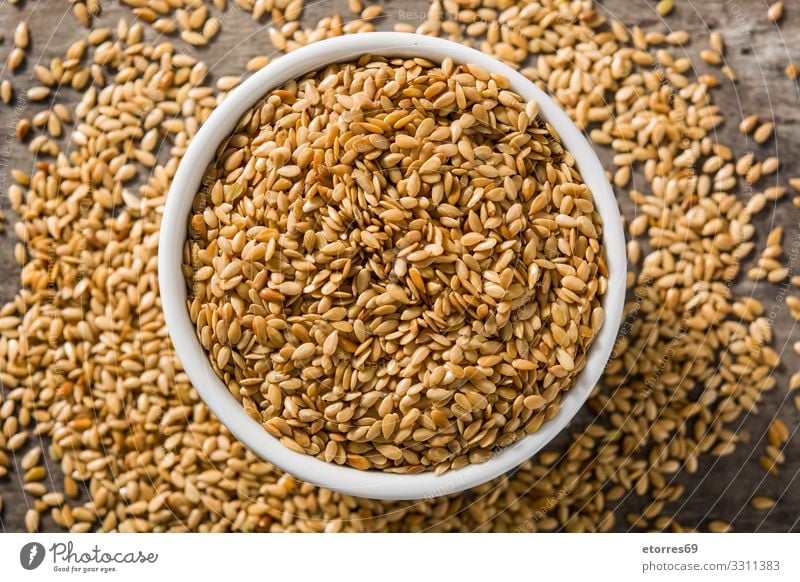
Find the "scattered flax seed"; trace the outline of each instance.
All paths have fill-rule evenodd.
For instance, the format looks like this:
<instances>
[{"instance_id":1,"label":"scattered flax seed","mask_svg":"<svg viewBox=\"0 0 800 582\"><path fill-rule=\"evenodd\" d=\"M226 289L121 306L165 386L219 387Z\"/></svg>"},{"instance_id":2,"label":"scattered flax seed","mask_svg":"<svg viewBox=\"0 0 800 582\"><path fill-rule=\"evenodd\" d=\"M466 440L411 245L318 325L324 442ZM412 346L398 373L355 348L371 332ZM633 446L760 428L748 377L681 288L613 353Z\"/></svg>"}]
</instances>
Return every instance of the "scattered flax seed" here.
<instances>
[{"instance_id":1,"label":"scattered flax seed","mask_svg":"<svg viewBox=\"0 0 800 582\"><path fill-rule=\"evenodd\" d=\"M779 225L768 234L765 248L761 254L756 267L749 270L747 274L748 278L754 281L767 280L772 283L779 283L785 280L791 272L789 268L778 260L783 254L782 240L783 236L783 229ZM768 197L764 195L757 195L752 198L748 207L750 211L758 211L763 207ZM787 304L791 310L794 303L794 297L787 296Z\"/></svg>"},{"instance_id":2,"label":"scattered flax seed","mask_svg":"<svg viewBox=\"0 0 800 582\"><path fill-rule=\"evenodd\" d=\"M768 510L774 507L776 502L771 498L764 496L757 496L753 497L750 504L753 509L760 511Z\"/></svg>"},{"instance_id":3,"label":"scattered flax seed","mask_svg":"<svg viewBox=\"0 0 800 582\"><path fill-rule=\"evenodd\" d=\"M775 418L768 429L767 435L769 444L775 447L779 447L788 442L790 435L789 429L783 421Z\"/></svg>"},{"instance_id":4,"label":"scattered flax seed","mask_svg":"<svg viewBox=\"0 0 800 582\"><path fill-rule=\"evenodd\" d=\"M382 7L378 5L373 5L364 9L361 13L361 19L365 21L373 20L378 17L382 14Z\"/></svg>"},{"instance_id":5,"label":"scattered flax seed","mask_svg":"<svg viewBox=\"0 0 800 582\"><path fill-rule=\"evenodd\" d=\"M756 142L760 144L765 142L772 136L774 125L772 122L766 122L759 126L753 133L753 137Z\"/></svg>"},{"instance_id":6,"label":"scattered flax seed","mask_svg":"<svg viewBox=\"0 0 800 582\"><path fill-rule=\"evenodd\" d=\"M770 175L778 171L780 164L780 160L776 157L772 156L764 160L761 164L761 171L762 175Z\"/></svg>"},{"instance_id":7,"label":"scattered flax seed","mask_svg":"<svg viewBox=\"0 0 800 582\"><path fill-rule=\"evenodd\" d=\"M753 114L743 118L739 125L739 131L744 134L749 134L753 132L758 124L758 119L757 115Z\"/></svg>"},{"instance_id":8,"label":"scattered flax seed","mask_svg":"<svg viewBox=\"0 0 800 582\"><path fill-rule=\"evenodd\" d=\"M670 14L673 10L673 0L660 0L656 6L656 12L661 16L666 16Z\"/></svg>"},{"instance_id":9,"label":"scattered flax seed","mask_svg":"<svg viewBox=\"0 0 800 582\"><path fill-rule=\"evenodd\" d=\"M247 63L245 67L247 71L254 72L264 67L269 64L270 60L268 56L257 56L250 59Z\"/></svg>"},{"instance_id":10,"label":"scattered flax seed","mask_svg":"<svg viewBox=\"0 0 800 582\"><path fill-rule=\"evenodd\" d=\"M783 464L785 461L785 456L783 452L780 448L768 444L765 448L768 457L773 460L777 464Z\"/></svg>"},{"instance_id":11,"label":"scattered flax seed","mask_svg":"<svg viewBox=\"0 0 800 582\"><path fill-rule=\"evenodd\" d=\"M778 22L782 19L784 6L783 2L779 1L773 4L768 8L767 15L768 19L773 22Z\"/></svg>"},{"instance_id":12,"label":"scattered flax seed","mask_svg":"<svg viewBox=\"0 0 800 582\"><path fill-rule=\"evenodd\" d=\"M753 166L754 158L754 154L751 152L749 152L740 157L735 166L735 170L737 175L744 176L750 171Z\"/></svg>"},{"instance_id":13,"label":"scattered flax seed","mask_svg":"<svg viewBox=\"0 0 800 582\"><path fill-rule=\"evenodd\" d=\"M38 447L33 448L24 455L20 461L20 467L26 470L30 469L34 467L40 462L42 450Z\"/></svg>"},{"instance_id":14,"label":"scattered flax seed","mask_svg":"<svg viewBox=\"0 0 800 582\"><path fill-rule=\"evenodd\" d=\"M5 447L8 450L13 452L20 448L27 442L29 435L28 431L22 431L12 435L6 442Z\"/></svg>"},{"instance_id":15,"label":"scattered flax seed","mask_svg":"<svg viewBox=\"0 0 800 582\"><path fill-rule=\"evenodd\" d=\"M29 46L30 40L30 34L28 26L26 22L22 20L16 27L14 31L13 38L14 46L20 49L25 49Z\"/></svg>"},{"instance_id":16,"label":"scattered flax seed","mask_svg":"<svg viewBox=\"0 0 800 582\"><path fill-rule=\"evenodd\" d=\"M45 484L39 481L33 481L28 478L26 473L22 487L23 491L32 496L37 498L41 498L47 491Z\"/></svg>"},{"instance_id":17,"label":"scattered flax seed","mask_svg":"<svg viewBox=\"0 0 800 582\"><path fill-rule=\"evenodd\" d=\"M201 33L191 30L185 30L181 32L181 39L188 44L195 46L203 46L209 43L209 39Z\"/></svg>"},{"instance_id":18,"label":"scattered flax seed","mask_svg":"<svg viewBox=\"0 0 800 582\"><path fill-rule=\"evenodd\" d=\"M27 90L27 97L32 101L41 101L49 97L51 92L49 88L44 86L36 86Z\"/></svg>"},{"instance_id":19,"label":"scattered flax seed","mask_svg":"<svg viewBox=\"0 0 800 582\"><path fill-rule=\"evenodd\" d=\"M217 88L221 91L229 91L234 88L241 83L241 77L237 76L223 76L218 79L216 84Z\"/></svg>"},{"instance_id":20,"label":"scattered flax seed","mask_svg":"<svg viewBox=\"0 0 800 582\"><path fill-rule=\"evenodd\" d=\"M767 432L767 443L765 446L765 454L759 457L759 463L764 470L774 475L778 475L778 467L785 462L785 455L783 452L784 445L788 442L790 435L788 427L779 419L775 419L771 424Z\"/></svg>"},{"instance_id":21,"label":"scattered flax seed","mask_svg":"<svg viewBox=\"0 0 800 582\"><path fill-rule=\"evenodd\" d=\"M202 28L202 34L206 39L210 40L216 36L220 30L221 26L219 21L217 18L213 17L208 19L205 23Z\"/></svg>"},{"instance_id":22,"label":"scattered flax seed","mask_svg":"<svg viewBox=\"0 0 800 582\"><path fill-rule=\"evenodd\" d=\"M82 25L87 28L91 25L92 21L92 14L87 6L87 3L79 1L76 1L72 6L72 11L73 15L78 22Z\"/></svg>"},{"instance_id":23,"label":"scattered flax seed","mask_svg":"<svg viewBox=\"0 0 800 582\"><path fill-rule=\"evenodd\" d=\"M763 193L766 199L772 201L779 200L784 197L787 191L785 187L770 187L765 189Z\"/></svg>"},{"instance_id":24,"label":"scattered flax seed","mask_svg":"<svg viewBox=\"0 0 800 582\"><path fill-rule=\"evenodd\" d=\"M744 175L745 177L745 181L748 185L752 185L756 183L761 178L762 172L761 162L755 162L752 163L750 168L746 172ZM766 198L766 194L764 197Z\"/></svg>"},{"instance_id":25,"label":"scattered flax seed","mask_svg":"<svg viewBox=\"0 0 800 582\"><path fill-rule=\"evenodd\" d=\"M34 68L34 72L38 80L43 84L47 86L51 86L56 83L56 79L54 74L49 68L42 65L36 65Z\"/></svg>"},{"instance_id":26,"label":"scattered flax seed","mask_svg":"<svg viewBox=\"0 0 800 582\"><path fill-rule=\"evenodd\" d=\"M9 104L13 97L13 88L11 83L8 79L4 79L0 84L0 97L5 104Z\"/></svg>"},{"instance_id":27,"label":"scattered flax seed","mask_svg":"<svg viewBox=\"0 0 800 582\"><path fill-rule=\"evenodd\" d=\"M738 78L736 74L728 64L724 64L720 69L724 76L730 80L735 82Z\"/></svg>"},{"instance_id":28,"label":"scattered flax seed","mask_svg":"<svg viewBox=\"0 0 800 582\"><path fill-rule=\"evenodd\" d=\"M24 520L26 531L30 533L34 533L38 532L40 523L40 515L37 510L32 508L27 510L25 514Z\"/></svg>"},{"instance_id":29,"label":"scattered flax seed","mask_svg":"<svg viewBox=\"0 0 800 582\"><path fill-rule=\"evenodd\" d=\"M724 55L725 47L724 40L720 32L712 32L710 35L710 45L714 51L718 53L720 56Z\"/></svg>"},{"instance_id":30,"label":"scattered flax seed","mask_svg":"<svg viewBox=\"0 0 800 582\"><path fill-rule=\"evenodd\" d=\"M29 130L31 125L30 120L26 118L21 118L18 122L15 128L15 132L16 138L20 141L24 141L27 136Z\"/></svg>"},{"instance_id":31,"label":"scattered flax seed","mask_svg":"<svg viewBox=\"0 0 800 582\"><path fill-rule=\"evenodd\" d=\"M796 320L800 320L800 297L791 295L787 295L785 299L786 304L790 311L791 316Z\"/></svg>"},{"instance_id":32,"label":"scattered flax seed","mask_svg":"<svg viewBox=\"0 0 800 582\"><path fill-rule=\"evenodd\" d=\"M715 50L704 49L700 51L700 56L703 61L708 64L715 65L720 65L723 59L721 53Z\"/></svg>"},{"instance_id":33,"label":"scattered flax seed","mask_svg":"<svg viewBox=\"0 0 800 582\"><path fill-rule=\"evenodd\" d=\"M773 229L767 236L767 248L764 253L769 253L769 256L776 257L782 255L782 250L781 245L783 237L783 228L779 226Z\"/></svg>"},{"instance_id":34,"label":"scattered flax seed","mask_svg":"<svg viewBox=\"0 0 800 582\"><path fill-rule=\"evenodd\" d=\"M23 476L23 481L25 482L40 481L44 479L46 475L44 467L40 466L36 466L29 469Z\"/></svg>"},{"instance_id":35,"label":"scattered flax seed","mask_svg":"<svg viewBox=\"0 0 800 582\"><path fill-rule=\"evenodd\" d=\"M211 191L197 193L185 254L190 314L216 372L252 416L289 448L340 464L398 472L442 471L488 460L496 446L506 446L535 431L558 411L561 396L584 366L588 345L604 319L599 300L607 285L599 217L571 157L539 116L537 102L525 103L509 89L509 80L472 65L364 57L355 64L333 66L273 91L244 116L205 174Z\"/></svg>"},{"instance_id":36,"label":"scattered flax seed","mask_svg":"<svg viewBox=\"0 0 800 582\"><path fill-rule=\"evenodd\" d=\"M710 532L717 533L726 533L730 532L732 528L730 524L724 521L720 520L713 520L708 523L708 528Z\"/></svg>"},{"instance_id":37,"label":"scattered flax seed","mask_svg":"<svg viewBox=\"0 0 800 582\"><path fill-rule=\"evenodd\" d=\"M15 72L22 64L25 58L25 54L24 50L18 47L14 47L11 51L7 60L8 67L11 72Z\"/></svg>"}]
</instances>

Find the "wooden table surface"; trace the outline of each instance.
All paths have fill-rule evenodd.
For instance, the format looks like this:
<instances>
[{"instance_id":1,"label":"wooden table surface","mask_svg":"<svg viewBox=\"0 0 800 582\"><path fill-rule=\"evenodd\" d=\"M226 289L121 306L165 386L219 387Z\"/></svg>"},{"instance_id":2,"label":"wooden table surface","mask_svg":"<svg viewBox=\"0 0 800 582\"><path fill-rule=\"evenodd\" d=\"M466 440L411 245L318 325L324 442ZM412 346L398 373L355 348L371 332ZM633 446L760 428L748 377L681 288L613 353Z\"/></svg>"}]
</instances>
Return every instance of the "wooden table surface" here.
<instances>
[{"instance_id":1,"label":"wooden table surface","mask_svg":"<svg viewBox=\"0 0 800 582\"><path fill-rule=\"evenodd\" d=\"M800 129L800 95L797 82L786 77L783 70L793 58L800 65L800 1L789 1L779 28L765 17L768 4L761 0L675 0L676 9L665 21L655 13L654 3L641 0L606 0L600 6L630 27L637 24L647 29L688 31L694 43L685 48L700 72L713 72L696 55L708 45L709 30L722 32L727 47L726 60L739 77L736 83L725 82L713 92L727 119L718 140L733 147L738 155L754 149L760 159L777 154L782 160L781 170L771 185L785 185L789 177L800 176L800 141L794 139ZM796 427L800 426L800 416L787 389L788 379L800 366L800 359L792 350L792 342L800 340L800 334L783 301L783 292L777 285L752 283L743 278L736 284L735 293L752 294L763 302L775 329L775 345L783 360L775 372L779 387L765 395L757 414L745 418L741 429L750 437L739 445L734 454L720 458L703 457L696 475L681 475L678 480L686 486L686 494L674 507L679 523L694 527L709 518L729 520L737 531L800 531L800 439ZM86 33L75 21L65 0L21 1L18 5L0 4L0 29L7 37L0 46L0 57L4 61L11 49L10 35L20 19L29 22L32 40L25 67L12 76L5 70L2 77L11 79L17 95L36 82L31 79L34 63L63 55L65 48ZM222 30L211 46L197 50L188 46L207 62L214 77L241 73L249 57L274 52L268 43L267 22L253 23L249 14L232 5L223 16ZM32 161L24 146L16 142L13 129L20 117L31 117L45 105L0 106L0 190L2 197L0 204L9 216L7 197L11 168L30 169ZM793 208L789 197L756 217L757 248L761 248L770 229L779 224L785 228L785 249L796 249L788 259L794 269L800 249L800 210ZM794 433L786 451L787 460L776 477L764 474L756 460L763 453L765 429L775 416L783 419ZM0 517L0 530L23 531L23 515L32 500L22 493L19 473L12 472L0 482L5 508ZM11 300L19 286L19 270L12 257L16 240L11 227L0 235L0 301ZM735 127L743 115L758 113L763 119L772 118L777 126L777 138L762 146L746 142ZM381 0L385 15L377 28L389 31L395 22L412 17L427 9L427 0ZM303 22L308 26L333 13L347 14L346 0L307 1ZM121 16L132 20L130 9L108 0L99 25L113 26ZM756 512L747 503L755 493L781 499L772 511ZM641 499L631 498L618 517L641 509ZM63 93L63 101L75 103L79 94L70 90ZM619 197L625 214L633 215L625 193ZM61 480L57 465L50 464L56 484ZM48 517L43 518L43 529L56 529ZM609 168L609 151L598 152ZM743 272L753 265L755 252L743 267ZM626 528L625 519L617 519L617 528ZM177 38L176 46L185 47Z\"/></svg>"}]
</instances>

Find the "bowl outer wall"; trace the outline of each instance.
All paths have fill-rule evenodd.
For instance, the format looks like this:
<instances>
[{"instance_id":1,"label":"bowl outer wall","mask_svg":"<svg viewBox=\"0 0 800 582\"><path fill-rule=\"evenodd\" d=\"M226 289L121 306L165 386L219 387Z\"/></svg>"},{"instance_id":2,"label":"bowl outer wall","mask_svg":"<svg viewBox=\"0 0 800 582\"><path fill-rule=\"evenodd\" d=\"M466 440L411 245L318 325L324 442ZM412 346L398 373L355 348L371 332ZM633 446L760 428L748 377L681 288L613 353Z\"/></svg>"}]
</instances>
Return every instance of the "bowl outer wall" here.
<instances>
[{"instance_id":1,"label":"bowl outer wall","mask_svg":"<svg viewBox=\"0 0 800 582\"><path fill-rule=\"evenodd\" d=\"M159 284L165 321L179 360L202 399L225 426L257 455L296 477L322 487L361 497L390 500L420 499L455 493L486 482L509 471L534 455L562 430L583 405L600 377L613 348L623 309L627 268L624 237L617 203L603 168L590 144L565 113L549 96L520 74L492 57L447 40L408 33L375 32L338 37L317 42L287 54L255 73L229 94L203 124L181 160L167 197L161 228L158 255ZM450 57L457 63L472 63L510 78L512 89L526 100L539 100L541 115L557 132L564 146L573 156L584 180L591 190L603 222L603 240L609 268L609 285L602 301L606 317L604 325L591 344L586 366L570 389L563 395L559 412L536 432L501 450L484 463L471 465L437 476L430 472L412 475L359 470L333 464L289 450L249 416L214 372L196 334L188 313L186 287L181 267L188 218L195 193L199 190L206 167L212 161L219 143L231 134L241 116L265 94L291 80L332 63L356 60L365 54L393 57L420 57L435 61Z\"/></svg>"}]
</instances>

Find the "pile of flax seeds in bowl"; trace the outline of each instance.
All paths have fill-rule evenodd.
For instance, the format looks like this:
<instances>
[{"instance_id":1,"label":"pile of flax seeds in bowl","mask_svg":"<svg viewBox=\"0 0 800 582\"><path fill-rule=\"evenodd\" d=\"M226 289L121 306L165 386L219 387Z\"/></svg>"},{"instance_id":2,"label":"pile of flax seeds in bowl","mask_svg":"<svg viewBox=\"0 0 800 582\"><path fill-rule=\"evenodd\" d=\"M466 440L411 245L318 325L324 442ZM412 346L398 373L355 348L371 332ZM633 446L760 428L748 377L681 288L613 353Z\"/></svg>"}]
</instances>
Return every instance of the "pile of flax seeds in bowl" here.
<instances>
[{"instance_id":1,"label":"pile of flax seeds in bowl","mask_svg":"<svg viewBox=\"0 0 800 582\"><path fill-rule=\"evenodd\" d=\"M599 213L571 155L538 113L538 101L525 102L512 90L508 79L473 64L459 65L446 58L439 67L424 59L387 59L365 55L355 63L334 64L276 88L247 111L206 170L188 222L190 236L184 245L184 273L189 294L188 312L215 373L255 420L290 450L341 465L409 474L432 470L438 474L492 458L497 451L535 432L559 411L560 401L585 366L589 345L605 319L600 300L608 285Z\"/></svg>"},{"instance_id":2,"label":"pile of flax seeds in bowl","mask_svg":"<svg viewBox=\"0 0 800 582\"><path fill-rule=\"evenodd\" d=\"M786 195L788 187L764 184L779 161L738 152L714 139L724 115L713 102L713 89L735 76L724 64L722 36L714 36L699 58L720 70L698 76L686 54L700 50L686 32L648 32L605 17L589 2L432 2L424 19L394 27L466 42L515 66L554 97L599 148L614 151L608 169L620 200L627 197L636 209L628 223L629 302L613 357L587 406L593 418L575 422L564 439L508 475L466 493L408 502L386 502L354 498L297 481L254 456L224 428L199 399L174 356L161 313L156 270L159 225L165 197L184 149L213 109L241 79L216 65L214 84L196 46L213 45L220 32L248 14L273 21L268 34L274 48L284 52L326 37L390 27L378 7L351 0L348 14L325 17L312 29L301 24L302 0L222 2L131 0L103 15L96 1L74 2L73 15L88 27L63 55L39 60L24 22L16 28L0 95L10 107L20 107L13 124L27 157L11 171L7 195L14 212L15 258L22 267L19 293L0 310L0 479L18 471L28 508L23 520L29 532L53 525L72 531L602 531L631 528L683 531L671 511L686 493L677 474L697 472L704 458L729 455L744 437L738 428L745 415L755 412L762 393L777 387L771 370L779 364L766 307L731 284L745 276L779 284L791 275L781 255L781 231L771 232L767 249L756 249L753 217ZM779 472L790 429L775 419L759 462L769 472ZM757 117L742 122L741 130L763 144L774 138L772 122ZM623 516L621 501L634 494L642 510ZM246 70L258 70L277 54L260 54L248 61ZM18 91L23 70L35 76L37 85ZM762 495L751 500L755 509L769 509L774 501ZM711 519L703 528L726 532L728 523ZM800 301L786 299L794 314L800 312ZM742 264L751 260L758 265L743 275Z\"/></svg>"}]
</instances>

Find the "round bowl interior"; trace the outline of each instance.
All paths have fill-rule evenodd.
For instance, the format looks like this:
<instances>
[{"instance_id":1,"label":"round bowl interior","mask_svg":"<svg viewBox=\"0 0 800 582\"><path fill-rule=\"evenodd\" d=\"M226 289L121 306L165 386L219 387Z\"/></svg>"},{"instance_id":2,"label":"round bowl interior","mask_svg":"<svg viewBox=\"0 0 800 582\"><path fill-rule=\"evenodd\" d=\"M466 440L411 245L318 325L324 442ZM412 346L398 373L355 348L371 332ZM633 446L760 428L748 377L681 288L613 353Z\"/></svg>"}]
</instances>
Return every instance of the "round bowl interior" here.
<instances>
[{"instance_id":1,"label":"round bowl interior","mask_svg":"<svg viewBox=\"0 0 800 582\"><path fill-rule=\"evenodd\" d=\"M617 203L604 171L590 144L568 117L548 96L520 74L492 57L455 43L437 38L407 33L376 32L334 38L318 42L285 55L254 74L226 97L205 122L183 156L167 198L161 227L158 263L160 291L166 323L178 357L192 383L208 406L232 433L258 455L294 476L320 486L361 497L396 500L429 498L458 492L488 481L510 470L535 454L561 431L582 406L601 375L614 344L624 304L626 265L625 244ZM420 57L435 61L450 57L457 63L472 63L508 77L514 91L527 100L538 99L542 117L551 124L575 159L584 180L592 192L603 223L603 238L610 275L608 289L602 300L606 315L605 323L591 345L586 366L570 389L563 395L559 412L536 432L497 452L485 463L468 466L437 476L429 472L413 475L358 470L329 463L289 450L249 416L214 372L196 334L187 309L187 288L181 272L182 250L187 234L187 222L193 199L200 186L206 168L215 154L218 144L232 132L240 117L264 95L288 81L332 63L356 60L365 54L393 57Z\"/></svg>"}]
</instances>

